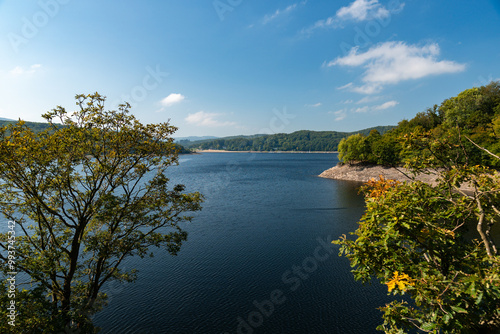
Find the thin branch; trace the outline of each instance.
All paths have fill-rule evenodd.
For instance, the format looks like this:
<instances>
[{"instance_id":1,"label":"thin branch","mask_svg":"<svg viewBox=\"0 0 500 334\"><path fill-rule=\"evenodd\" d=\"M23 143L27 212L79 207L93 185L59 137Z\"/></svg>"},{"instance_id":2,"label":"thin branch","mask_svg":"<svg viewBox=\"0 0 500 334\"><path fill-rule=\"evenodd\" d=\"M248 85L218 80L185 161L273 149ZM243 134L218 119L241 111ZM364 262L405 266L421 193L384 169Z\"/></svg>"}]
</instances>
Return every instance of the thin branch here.
<instances>
[{"instance_id":1,"label":"thin branch","mask_svg":"<svg viewBox=\"0 0 500 334\"><path fill-rule=\"evenodd\" d=\"M468 137L465 135L463 136L467 139L474 145L478 148L484 151L495 158L500 160L500 157L496 155L490 151L485 148L480 146L473 141Z\"/></svg>"},{"instance_id":2,"label":"thin branch","mask_svg":"<svg viewBox=\"0 0 500 334\"><path fill-rule=\"evenodd\" d=\"M409 321L413 326L422 331L427 333L431 333L434 331L431 331L425 330L418 326L414 321L417 321L417 319L413 319L408 317L402 317L405 319Z\"/></svg>"},{"instance_id":3,"label":"thin branch","mask_svg":"<svg viewBox=\"0 0 500 334\"><path fill-rule=\"evenodd\" d=\"M479 214L479 220L477 226L477 230L480 235L486 249L487 255L491 258L493 258L492 249L491 251L490 243L486 235L483 230L483 222L485 217L485 213L480 200L477 196L476 201L478 206Z\"/></svg>"}]
</instances>

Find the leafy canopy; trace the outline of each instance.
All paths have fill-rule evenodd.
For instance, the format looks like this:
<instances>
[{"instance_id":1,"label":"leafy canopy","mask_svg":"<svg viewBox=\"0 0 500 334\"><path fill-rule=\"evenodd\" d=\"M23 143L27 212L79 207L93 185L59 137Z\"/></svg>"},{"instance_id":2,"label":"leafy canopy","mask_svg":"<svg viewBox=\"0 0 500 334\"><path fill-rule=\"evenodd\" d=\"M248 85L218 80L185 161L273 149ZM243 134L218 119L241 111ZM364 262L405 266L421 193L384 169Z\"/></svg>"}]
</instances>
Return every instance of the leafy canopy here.
<instances>
[{"instance_id":1,"label":"leafy canopy","mask_svg":"<svg viewBox=\"0 0 500 334\"><path fill-rule=\"evenodd\" d=\"M497 127L500 110L500 88L498 83L466 91L408 122L403 122L391 133L381 137L393 139L398 145L400 159L415 174L432 171L439 175L437 186L420 182L404 183L383 179L371 181L362 189L365 195L366 209L352 240L344 236L333 243L340 244L340 254L350 258L355 278L366 283L375 277L388 286L389 293L410 295L412 303L396 300L382 308L384 323L377 329L390 333L403 333L413 330L431 333L473 333L500 328L500 255L495 242L500 236L500 173L493 167L499 164ZM367 138L360 137L356 142L366 142ZM465 185L469 187L469 191L463 191ZM347 143L353 140L347 137Z\"/></svg>"},{"instance_id":2,"label":"leafy canopy","mask_svg":"<svg viewBox=\"0 0 500 334\"><path fill-rule=\"evenodd\" d=\"M367 163L391 166L402 165L407 163L438 167L448 168L459 163L479 164L494 167L499 166L500 162L484 150L479 150L472 142L496 155L500 155L500 82L493 82L485 86L468 89L442 103L417 114L413 119L401 121L396 128L377 137L361 135L353 136L342 139L339 145L339 155L344 163Z\"/></svg>"},{"instance_id":3,"label":"leafy canopy","mask_svg":"<svg viewBox=\"0 0 500 334\"><path fill-rule=\"evenodd\" d=\"M370 181L364 189L367 208L356 232L357 239L351 240L345 236L334 242L342 246L339 252L350 259L355 279L367 282L376 277L387 286L390 294L409 294L414 303L396 300L380 309L384 312L384 324L378 328L388 333L403 333L412 329L435 333L476 333L479 329L500 326L500 310L497 303L500 298L500 257L494 243L492 231L500 218L500 178L498 174L484 167L475 166L453 170L446 174L436 187L420 182L408 184L383 179ZM471 182L476 186L471 194L459 193L456 188L463 182Z\"/></svg>"},{"instance_id":4,"label":"leafy canopy","mask_svg":"<svg viewBox=\"0 0 500 334\"><path fill-rule=\"evenodd\" d=\"M91 333L94 329L88 318L106 304L106 295L100 291L105 283L113 281L133 281L136 277L135 270L125 271L120 266L127 257L152 255L150 246L163 247L171 254L176 255L188 235L179 224L192 219L185 213L199 210L202 197L199 193L185 193L183 185L169 186L166 169L177 162L177 150L171 137L176 128L167 123L142 125L129 111L130 104L120 105L118 110L108 111L104 109L105 97L97 94L76 96L78 110L71 114L59 106L43 116L50 125L46 130L35 133L22 121L0 128L0 212L9 219L16 222L16 270L28 274L35 289L26 292L18 291L18 298L36 300L39 305L51 304L50 310L22 311L17 319L20 324L17 328L42 321L48 329L79 328ZM0 248L8 250L7 233L0 234ZM6 253L0 253L0 258L6 262ZM3 274L9 270L2 266Z\"/></svg>"}]
</instances>

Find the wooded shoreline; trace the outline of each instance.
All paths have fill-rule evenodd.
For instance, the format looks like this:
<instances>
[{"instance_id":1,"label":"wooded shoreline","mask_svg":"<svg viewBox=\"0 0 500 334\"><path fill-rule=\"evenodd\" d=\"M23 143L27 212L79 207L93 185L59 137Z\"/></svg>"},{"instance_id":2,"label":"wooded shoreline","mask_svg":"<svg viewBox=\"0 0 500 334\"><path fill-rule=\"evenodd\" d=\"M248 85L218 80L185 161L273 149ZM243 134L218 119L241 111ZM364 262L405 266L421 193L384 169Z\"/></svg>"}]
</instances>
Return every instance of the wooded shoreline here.
<instances>
[{"instance_id":1,"label":"wooded shoreline","mask_svg":"<svg viewBox=\"0 0 500 334\"><path fill-rule=\"evenodd\" d=\"M241 151L221 150L210 149L204 150L198 149L193 151L196 153L324 153L322 154L331 153L338 153L338 151Z\"/></svg>"}]
</instances>

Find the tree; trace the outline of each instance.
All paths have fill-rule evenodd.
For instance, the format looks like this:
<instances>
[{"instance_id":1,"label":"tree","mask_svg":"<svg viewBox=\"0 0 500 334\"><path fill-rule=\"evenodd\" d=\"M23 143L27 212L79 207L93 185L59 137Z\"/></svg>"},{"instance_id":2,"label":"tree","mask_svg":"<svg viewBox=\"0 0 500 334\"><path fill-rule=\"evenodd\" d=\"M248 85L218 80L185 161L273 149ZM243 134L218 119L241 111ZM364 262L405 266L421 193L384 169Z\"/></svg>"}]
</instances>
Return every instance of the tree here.
<instances>
[{"instance_id":1,"label":"tree","mask_svg":"<svg viewBox=\"0 0 500 334\"><path fill-rule=\"evenodd\" d=\"M377 164L387 166L396 166L401 163L400 158L400 152L401 148L395 136L393 136L389 133L388 133L372 143L372 153L374 161Z\"/></svg>"},{"instance_id":2,"label":"tree","mask_svg":"<svg viewBox=\"0 0 500 334\"><path fill-rule=\"evenodd\" d=\"M364 189L366 200L366 211L355 234L358 239L350 240L345 236L334 242L341 245L340 254L350 258L355 278L366 282L376 277L388 286L389 293L410 295L415 305L396 300L382 308L384 323L378 329L390 333L403 333L407 330L417 329L429 333L476 333L480 330L500 328L500 257L491 233L492 229L500 220L500 176L496 171L483 166L467 164L468 158L463 165L449 166L441 172L440 182L434 186L419 182L408 184L383 179L371 181ZM429 166L413 164L413 171L417 173ZM466 183L472 187L470 192L465 192L459 187ZM442 145L430 138L428 145L432 147Z\"/></svg>"},{"instance_id":3,"label":"tree","mask_svg":"<svg viewBox=\"0 0 500 334\"><path fill-rule=\"evenodd\" d=\"M431 185L420 182L402 183L383 179L370 181L363 189L366 202L366 211L359 224L354 241L345 236L334 242L340 245L340 254L350 258L355 278L366 282L375 277L387 285L390 294L410 294L413 303L396 300L382 308L384 324L377 328L388 333L401 333L414 330L432 333L480 333L484 330L500 330L500 257L494 233L500 221L500 174L497 169L500 164L500 145L498 140L500 131L500 83L493 82L486 86L469 89L408 121L402 120L396 128L372 143L372 154L378 159L377 163L388 161L405 165L413 175L424 173L438 174L438 184ZM347 151L343 155L349 156L357 151L344 143ZM463 184L469 186L468 192L462 189Z\"/></svg>"},{"instance_id":4,"label":"tree","mask_svg":"<svg viewBox=\"0 0 500 334\"><path fill-rule=\"evenodd\" d=\"M490 84L477 88L473 88L465 90L456 96L444 101L439 108L444 117L444 123L452 127L458 125L465 131L473 131L475 128L483 126L489 123L494 115L500 112L500 82L491 82Z\"/></svg>"},{"instance_id":5,"label":"tree","mask_svg":"<svg viewBox=\"0 0 500 334\"><path fill-rule=\"evenodd\" d=\"M343 139L339 145L339 158L348 163L357 162L366 162L389 166L397 166L408 162L449 168L458 164L479 164L492 167L500 166L500 161L487 154L487 150L495 155L500 155L500 144L498 140L500 131L500 82L493 82L488 85L463 91L455 97L450 98L437 105L417 114L413 119L399 121L398 126L380 136L373 132L366 137L358 135ZM486 150L479 150L472 142L476 143Z\"/></svg>"},{"instance_id":6,"label":"tree","mask_svg":"<svg viewBox=\"0 0 500 334\"><path fill-rule=\"evenodd\" d=\"M152 255L152 246L165 248L172 255L176 255L188 235L179 224L192 218L185 213L200 210L202 197L199 193L185 193L183 184L170 187L165 171L167 167L177 162L177 150L171 137L176 128L166 123L144 125L129 113L130 104L120 105L117 111L104 111L105 97L96 93L87 96L76 95L78 110L70 115L60 106L42 116L51 124L49 129L35 134L23 121L0 128L0 212L17 226L15 242L15 270L28 274L34 287L31 298L46 304L45 296L40 297L40 288L50 299L50 323L56 330L77 328L85 333L95 331L88 318L105 305L106 295L100 291L105 283L113 281L133 281L136 277L135 270L125 271L120 266L127 257ZM7 251L9 245L8 234L0 234L0 247ZM2 261L8 261L7 254L0 254ZM28 323L34 319L17 319ZM18 296L31 293L18 291ZM9 270L2 266L4 275Z\"/></svg>"},{"instance_id":7,"label":"tree","mask_svg":"<svg viewBox=\"0 0 500 334\"><path fill-rule=\"evenodd\" d=\"M371 148L364 135L360 134L355 134L341 140L338 146L339 155L339 159L346 163L352 163L367 162L371 154Z\"/></svg>"},{"instance_id":8,"label":"tree","mask_svg":"<svg viewBox=\"0 0 500 334\"><path fill-rule=\"evenodd\" d=\"M430 108L427 109L426 112L421 112L417 113L415 117L409 121L407 125L409 128L413 128L419 126L426 130L432 129L441 124L443 120L443 112L436 104L432 109Z\"/></svg>"}]
</instances>

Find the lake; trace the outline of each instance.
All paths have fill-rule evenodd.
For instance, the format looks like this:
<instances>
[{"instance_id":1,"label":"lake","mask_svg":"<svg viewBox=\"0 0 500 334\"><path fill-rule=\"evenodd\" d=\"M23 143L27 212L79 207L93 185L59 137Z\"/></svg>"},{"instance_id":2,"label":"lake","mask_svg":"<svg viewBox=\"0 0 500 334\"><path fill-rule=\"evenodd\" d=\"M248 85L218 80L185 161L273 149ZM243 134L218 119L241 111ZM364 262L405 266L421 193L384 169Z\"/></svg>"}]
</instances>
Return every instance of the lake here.
<instances>
[{"instance_id":1,"label":"lake","mask_svg":"<svg viewBox=\"0 0 500 334\"><path fill-rule=\"evenodd\" d=\"M379 283L367 286L353 280L348 259L338 257L338 246L331 245L331 241L356 229L358 221L364 210L363 199L356 190L360 184L319 178L317 174L337 164L337 154L204 153L197 155L184 155L180 157L180 165L172 167L168 173L173 183L184 183L189 191L200 191L207 197L202 211L196 213L192 222L182 225L190 233L178 256L171 256L165 251L156 249L154 258L130 258L124 267L140 269L136 283L108 285L109 305L94 317L95 324L102 328L102 333L174 333L179 334L276 333L377 333L375 327L381 323L381 313L377 308L392 300L387 295L387 288Z\"/></svg>"}]
</instances>

